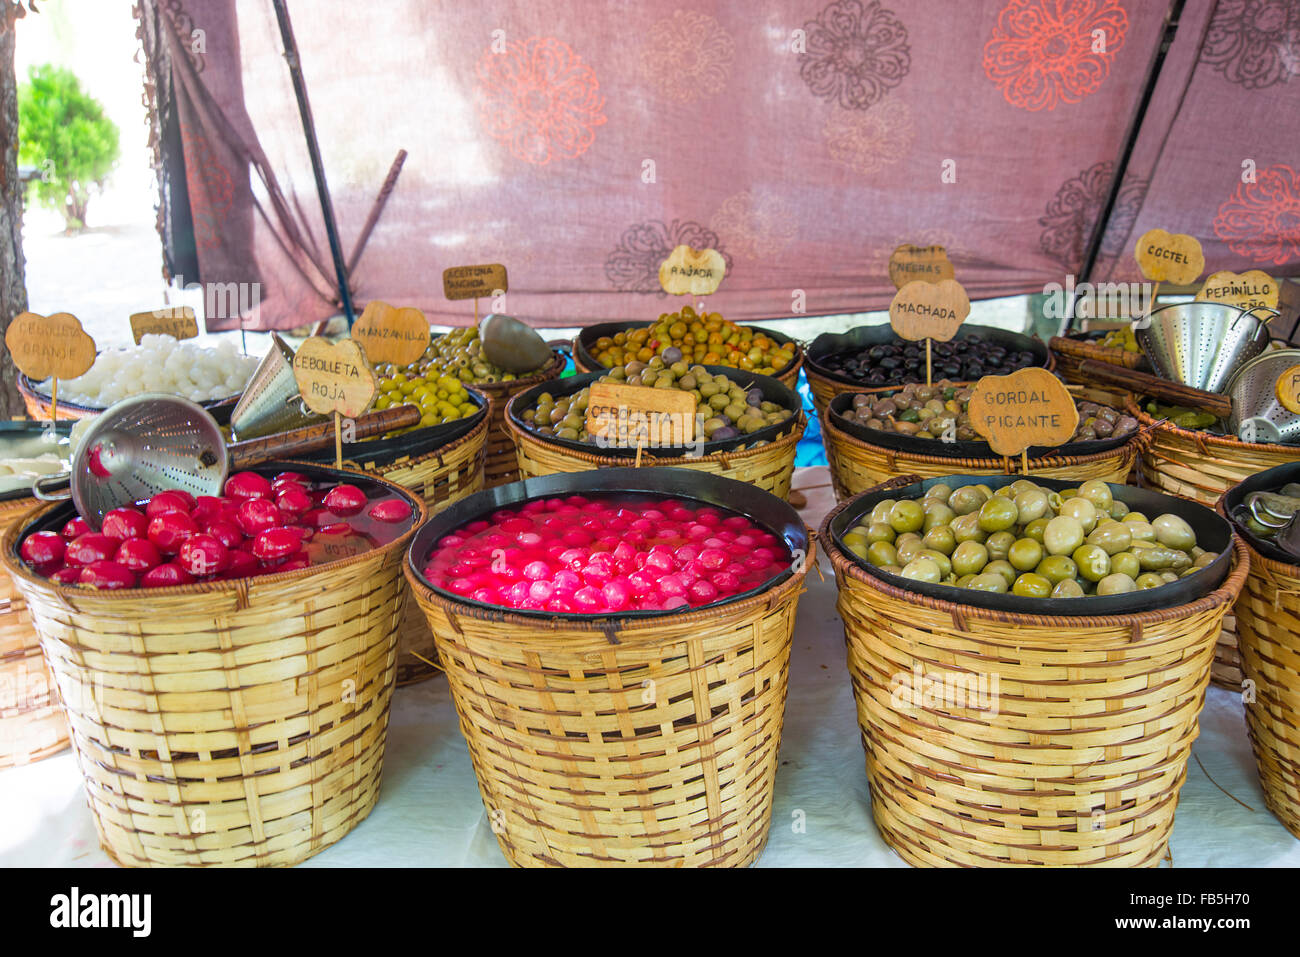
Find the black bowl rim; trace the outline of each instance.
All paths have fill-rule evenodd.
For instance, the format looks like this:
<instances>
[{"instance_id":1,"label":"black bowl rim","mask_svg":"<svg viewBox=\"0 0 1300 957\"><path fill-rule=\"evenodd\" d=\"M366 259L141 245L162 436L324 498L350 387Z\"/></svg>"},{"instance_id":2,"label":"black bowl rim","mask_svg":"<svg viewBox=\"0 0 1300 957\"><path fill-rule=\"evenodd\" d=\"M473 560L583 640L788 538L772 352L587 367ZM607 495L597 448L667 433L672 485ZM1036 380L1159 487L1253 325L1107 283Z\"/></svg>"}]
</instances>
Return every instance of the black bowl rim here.
<instances>
[{"instance_id":1,"label":"black bowl rim","mask_svg":"<svg viewBox=\"0 0 1300 957\"><path fill-rule=\"evenodd\" d=\"M885 430L878 430L848 420L843 413L854 396L863 393L843 392L833 397L828 409L834 427L863 442L880 447L907 453L934 457L1002 460L986 442L967 441L944 442L932 439L924 439ZM1137 438L1139 429L1125 436L1069 443L1055 447L1032 446L1026 451L1029 459L1090 456L1116 450ZM887 393L867 393L884 398Z\"/></svg>"},{"instance_id":2,"label":"black bowl rim","mask_svg":"<svg viewBox=\"0 0 1300 957\"><path fill-rule=\"evenodd\" d=\"M1116 491L1128 497L1159 499L1168 504L1158 514L1168 512L1179 515L1191 523L1200 541L1205 525L1227 537L1214 560L1196 573L1159 588L1110 596L1087 596L1076 598L1032 598L914 581L881 571L852 553L843 543L843 535L859 517L884 498L915 498L934 485L947 484L954 488L984 484L996 489L1023 479L1057 490L1079 486L1080 481L1017 475L984 476L959 474L922 479L909 485L867 490L842 505L826 528L841 555L868 576L900 590L956 604L1009 613L1035 616L1091 618L1130 614L1176 607L1204 597L1219 587L1228 576L1233 550L1233 525L1212 509L1192 501L1145 489L1114 483L1106 483L1115 497L1124 500ZM1150 514L1150 508L1134 509Z\"/></svg>"},{"instance_id":3,"label":"black bowl rim","mask_svg":"<svg viewBox=\"0 0 1300 957\"><path fill-rule=\"evenodd\" d=\"M363 556L351 556L293 571L272 573L222 582L202 582L157 588L137 588L114 590L95 590L60 584L35 574L18 555L16 549L7 557L15 564L18 573L67 595L91 596L111 600L131 598L139 599L142 594L164 596L208 593L214 586L233 585L241 581L253 587L261 583L280 583L322 571ZM400 493L412 507L413 517L409 527L390 542L373 549L370 554L393 547L409 536L413 537L425 522L428 510L421 498L402 486L381 477L350 470L340 470L310 462L286 459L266 462L240 470L260 472L299 471L306 473L324 473L346 484L372 483ZM25 537L33 532L45 529L53 530L77 513L71 500L64 500L27 517L15 541L16 548ZM60 521L55 517L70 510L72 515L64 514Z\"/></svg>"},{"instance_id":4,"label":"black bowl rim","mask_svg":"<svg viewBox=\"0 0 1300 957\"><path fill-rule=\"evenodd\" d=\"M233 407L242 395L242 388L238 393L218 399L201 400L197 404L210 412L223 409L227 406ZM94 407L81 405L73 402L60 400L59 405L65 408L94 415L104 412L108 407ZM29 377L24 374L19 374L18 379L20 386L26 387L31 394L43 400L49 401L52 397L40 391ZM228 415L223 423L218 417L219 424L227 424L229 419Z\"/></svg>"},{"instance_id":5,"label":"black bowl rim","mask_svg":"<svg viewBox=\"0 0 1300 957\"><path fill-rule=\"evenodd\" d=\"M598 370L605 367L590 353L589 344L602 335L646 327L654 324L657 320L609 320L583 327L575 337L575 359L581 358L584 363ZM800 341L785 333L765 327L756 326L751 323L735 323L760 331L782 344L789 344L795 347L795 354L787 365L773 373L771 377L780 378L798 367L806 352L804 346Z\"/></svg>"},{"instance_id":6,"label":"black bowl rim","mask_svg":"<svg viewBox=\"0 0 1300 957\"><path fill-rule=\"evenodd\" d=\"M1250 547L1267 559L1290 566L1300 566L1300 558L1289 555L1272 542L1260 538L1234 518L1234 511L1242 502L1247 494L1257 491L1273 491L1291 481L1300 480L1300 460L1294 462L1284 463L1256 473L1226 490L1222 498L1223 508L1229 523Z\"/></svg>"},{"instance_id":7,"label":"black bowl rim","mask_svg":"<svg viewBox=\"0 0 1300 957\"><path fill-rule=\"evenodd\" d=\"M742 482L693 470L668 468L609 468L531 478L484 490L455 503L430 517L417 531L407 551L408 573L423 586L446 601L496 617L544 621L561 621L596 626L599 622L661 620L699 611L711 611L754 598L781 586L794 576L801 551L805 561L810 553L810 531L793 507L775 495ZM644 494L686 499L741 514L784 541L795 557L786 571L746 591L702 606L647 611L637 610L600 615L520 609L482 603L431 585L420 566L427 559L434 541L495 510L543 498L577 494L590 496ZM786 521L779 529L733 503L756 497L765 508L786 512ZM698 496L701 486L719 487L718 502Z\"/></svg>"},{"instance_id":8,"label":"black bowl rim","mask_svg":"<svg viewBox=\"0 0 1300 957\"><path fill-rule=\"evenodd\" d=\"M756 385L763 390L765 398L772 392L779 393L792 414L780 423L767 426L754 432L731 439L704 442L700 457L740 451L756 443L772 443L797 426L803 403L796 392L778 379L724 366L704 366L712 374L722 374L742 384L741 376L752 380L750 387ZM514 425L534 440L562 447L582 454L634 459L637 450L633 448L613 447L603 448L599 446L537 433L519 416L519 409L545 390L558 395L570 395L609 373L606 368L598 371L543 381L513 396L508 403L506 414ZM680 458L693 456L694 446L657 446L650 450L657 456Z\"/></svg>"},{"instance_id":9,"label":"black bowl rim","mask_svg":"<svg viewBox=\"0 0 1300 957\"><path fill-rule=\"evenodd\" d=\"M886 337L882 341L902 340L893 330L889 322L856 326L842 333L823 333L816 337L805 350L805 365L824 378L837 382L856 386L861 389L874 388L901 388L905 383L898 383L881 387L869 387L863 383L827 369L818 360L822 354L828 355L841 350L828 347L832 343L837 346L845 345L850 337L869 334L880 329ZM1045 367L1050 361L1050 350L1046 343L1036 336L1003 329L996 327L965 323L959 329L954 339L966 338L971 335L1011 337L1024 342L1024 351L1031 351L1042 360L1035 367ZM819 351L819 343L823 344Z\"/></svg>"}]
</instances>

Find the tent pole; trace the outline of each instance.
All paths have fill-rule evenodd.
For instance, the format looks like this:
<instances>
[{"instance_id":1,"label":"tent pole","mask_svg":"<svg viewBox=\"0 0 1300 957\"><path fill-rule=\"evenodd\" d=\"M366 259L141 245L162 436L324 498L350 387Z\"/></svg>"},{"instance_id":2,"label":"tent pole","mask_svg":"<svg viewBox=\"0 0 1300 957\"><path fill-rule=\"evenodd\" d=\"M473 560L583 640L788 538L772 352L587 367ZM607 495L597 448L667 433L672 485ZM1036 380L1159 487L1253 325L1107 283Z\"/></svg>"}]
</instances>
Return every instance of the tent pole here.
<instances>
[{"instance_id":1,"label":"tent pole","mask_svg":"<svg viewBox=\"0 0 1300 957\"><path fill-rule=\"evenodd\" d=\"M326 180L305 83L301 71L299 56L285 0L272 0L276 15L303 127L338 284L339 295L349 329L356 320L333 207Z\"/></svg>"},{"instance_id":2,"label":"tent pole","mask_svg":"<svg viewBox=\"0 0 1300 957\"><path fill-rule=\"evenodd\" d=\"M1106 227L1118 198L1129 163L1168 50L1173 42L1186 0L1173 0L1165 19L1162 38L1145 80L1142 96L1128 129L1118 162L1102 209L1090 235L1080 272L1079 283L1089 282L1099 254ZM1073 323L1073 307L1063 321L1059 334L1064 336Z\"/></svg>"}]
</instances>

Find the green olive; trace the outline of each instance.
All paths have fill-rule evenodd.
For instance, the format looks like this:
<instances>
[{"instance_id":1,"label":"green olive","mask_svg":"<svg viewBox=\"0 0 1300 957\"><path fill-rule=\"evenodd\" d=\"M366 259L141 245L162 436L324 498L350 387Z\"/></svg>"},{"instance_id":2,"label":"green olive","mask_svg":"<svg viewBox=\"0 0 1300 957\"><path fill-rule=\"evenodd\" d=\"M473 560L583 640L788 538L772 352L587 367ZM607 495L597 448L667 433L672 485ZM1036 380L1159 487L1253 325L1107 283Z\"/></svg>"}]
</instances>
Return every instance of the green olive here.
<instances>
[{"instance_id":1,"label":"green olive","mask_svg":"<svg viewBox=\"0 0 1300 957\"><path fill-rule=\"evenodd\" d=\"M1173 548L1186 550L1196 546L1196 536L1190 525L1182 517L1169 513L1158 516L1151 523L1156 539L1160 544Z\"/></svg>"},{"instance_id":2,"label":"green olive","mask_svg":"<svg viewBox=\"0 0 1300 957\"><path fill-rule=\"evenodd\" d=\"M1120 520L1127 522L1144 523L1149 524L1149 519L1141 511L1128 511Z\"/></svg>"},{"instance_id":3,"label":"green olive","mask_svg":"<svg viewBox=\"0 0 1300 957\"><path fill-rule=\"evenodd\" d=\"M888 523L890 512L897 501L893 499L886 499L877 503L873 508L870 515L870 523Z\"/></svg>"},{"instance_id":4,"label":"green olive","mask_svg":"<svg viewBox=\"0 0 1300 957\"><path fill-rule=\"evenodd\" d=\"M997 560L1006 559L1012 546L1016 540L1016 536L1011 531L1001 531L989 535L985 541L986 546L992 559Z\"/></svg>"},{"instance_id":5,"label":"green olive","mask_svg":"<svg viewBox=\"0 0 1300 957\"><path fill-rule=\"evenodd\" d=\"M949 525L938 525L927 530L923 537L923 544L928 548L946 555L951 555L957 544L954 533Z\"/></svg>"},{"instance_id":6,"label":"green olive","mask_svg":"<svg viewBox=\"0 0 1300 957\"><path fill-rule=\"evenodd\" d=\"M876 566L897 565L898 561L897 551L892 544L884 541L877 541L869 544L866 550L865 559L871 564Z\"/></svg>"},{"instance_id":7,"label":"green olive","mask_svg":"<svg viewBox=\"0 0 1300 957\"><path fill-rule=\"evenodd\" d=\"M869 543L872 542L882 541L892 543L895 539L897 534L892 527L886 523L873 521L867 528L866 536Z\"/></svg>"},{"instance_id":8,"label":"green olive","mask_svg":"<svg viewBox=\"0 0 1300 957\"><path fill-rule=\"evenodd\" d=\"M1119 522L1112 522L1108 524L1099 526L1087 536L1086 543L1101 547L1110 556L1127 550L1132 542L1132 537L1129 529Z\"/></svg>"},{"instance_id":9,"label":"green olive","mask_svg":"<svg viewBox=\"0 0 1300 957\"><path fill-rule=\"evenodd\" d=\"M941 579L946 579L952 574L953 570L952 564L950 558L944 553L931 549L926 549L921 554L917 560L923 559L927 559L935 563L940 569L941 575Z\"/></svg>"},{"instance_id":10,"label":"green olive","mask_svg":"<svg viewBox=\"0 0 1300 957\"><path fill-rule=\"evenodd\" d=\"M939 565L927 558L921 557L908 562L903 568L901 573L902 577L912 580L930 583L938 583L943 578Z\"/></svg>"},{"instance_id":11,"label":"green olive","mask_svg":"<svg viewBox=\"0 0 1300 957\"><path fill-rule=\"evenodd\" d=\"M1036 541L1040 544L1044 544L1044 532L1051 519L1046 517L1041 517L1034 520L1025 525L1022 531L1022 536Z\"/></svg>"},{"instance_id":12,"label":"green olive","mask_svg":"<svg viewBox=\"0 0 1300 957\"><path fill-rule=\"evenodd\" d=\"M971 575L978 574L982 571L990 559L985 545L980 542L971 540L957 545L951 557L954 572L960 575Z\"/></svg>"},{"instance_id":13,"label":"green olive","mask_svg":"<svg viewBox=\"0 0 1300 957\"><path fill-rule=\"evenodd\" d=\"M1123 502L1118 500L1113 500L1110 510L1110 516L1116 520L1121 520L1129 514L1129 506Z\"/></svg>"},{"instance_id":14,"label":"green olive","mask_svg":"<svg viewBox=\"0 0 1300 957\"><path fill-rule=\"evenodd\" d=\"M978 511L988 498L977 486L964 486L954 490L948 501L948 505L954 511L956 515L961 516Z\"/></svg>"},{"instance_id":15,"label":"green olive","mask_svg":"<svg viewBox=\"0 0 1300 957\"><path fill-rule=\"evenodd\" d=\"M1053 587L1050 597L1055 598L1071 598L1084 597L1085 593L1081 585L1075 579L1067 579L1059 582Z\"/></svg>"},{"instance_id":16,"label":"green olive","mask_svg":"<svg viewBox=\"0 0 1300 957\"><path fill-rule=\"evenodd\" d=\"M1110 557L1103 549L1095 545L1085 544L1078 547L1072 554L1072 560L1078 565L1080 577L1086 580L1095 583L1110 574Z\"/></svg>"},{"instance_id":17,"label":"green olive","mask_svg":"<svg viewBox=\"0 0 1300 957\"><path fill-rule=\"evenodd\" d=\"M952 521L950 527L958 544L968 541L983 541L985 535L979 527L977 514L972 513L960 516Z\"/></svg>"},{"instance_id":18,"label":"green olive","mask_svg":"<svg viewBox=\"0 0 1300 957\"><path fill-rule=\"evenodd\" d=\"M1181 555L1187 564L1191 562L1184 554L1173 549L1161 546L1140 549L1135 553L1143 571L1157 571L1161 572L1174 569Z\"/></svg>"},{"instance_id":19,"label":"green olive","mask_svg":"<svg viewBox=\"0 0 1300 957\"><path fill-rule=\"evenodd\" d=\"M1017 524L1018 512L1014 502L1009 499L995 496L984 502L979 510L979 526L983 531L991 533L1003 531L1011 528Z\"/></svg>"},{"instance_id":20,"label":"green olive","mask_svg":"<svg viewBox=\"0 0 1300 957\"><path fill-rule=\"evenodd\" d=\"M1009 562L1003 559L1001 560L992 560L984 567L983 574L996 573L1003 577L1008 589L1012 586L1019 574Z\"/></svg>"},{"instance_id":21,"label":"green olive","mask_svg":"<svg viewBox=\"0 0 1300 957\"><path fill-rule=\"evenodd\" d=\"M1078 574L1078 567L1071 558L1065 555L1047 555L1041 561L1035 571L1055 584L1068 579L1075 579Z\"/></svg>"},{"instance_id":22,"label":"green olive","mask_svg":"<svg viewBox=\"0 0 1300 957\"><path fill-rule=\"evenodd\" d=\"M1098 515L1097 509L1090 500L1079 496L1075 496L1063 502L1058 515L1075 519L1080 525L1085 535L1091 532L1096 526Z\"/></svg>"},{"instance_id":23,"label":"green olive","mask_svg":"<svg viewBox=\"0 0 1300 957\"><path fill-rule=\"evenodd\" d=\"M1022 572L1027 572L1035 570L1042 560L1044 552L1042 544L1030 538L1022 538L1015 541L1008 550L1007 559L1013 567Z\"/></svg>"},{"instance_id":24,"label":"green olive","mask_svg":"<svg viewBox=\"0 0 1300 957\"><path fill-rule=\"evenodd\" d=\"M904 533L898 537L894 543L900 564L906 565L916 558L925 549L920 536L914 533Z\"/></svg>"},{"instance_id":25,"label":"green olive","mask_svg":"<svg viewBox=\"0 0 1300 957\"><path fill-rule=\"evenodd\" d=\"M972 589L998 593L1004 593L1008 590L1009 586L1004 576L993 573L981 573L971 578L966 587Z\"/></svg>"},{"instance_id":26,"label":"green olive","mask_svg":"<svg viewBox=\"0 0 1300 957\"><path fill-rule=\"evenodd\" d=\"M1012 586L1012 593L1022 597L1045 598L1050 596L1053 586L1048 579L1032 572L1027 572L1019 575Z\"/></svg>"},{"instance_id":27,"label":"green olive","mask_svg":"<svg viewBox=\"0 0 1300 957\"><path fill-rule=\"evenodd\" d=\"M1137 586L1133 578L1125 574L1113 573L1101 579L1097 584L1096 594L1100 596L1126 593L1136 591Z\"/></svg>"},{"instance_id":28,"label":"green olive","mask_svg":"<svg viewBox=\"0 0 1300 957\"><path fill-rule=\"evenodd\" d=\"M930 487L925 494L926 498L932 498L941 500L946 503L952 492L951 487L944 483L939 483Z\"/></svg>"},{"instance_id":29,"label":"green olive","mask_svg":"<svg viewBox=\"0 0 1300 957\"><path fill-rule=\"evenodd\" d=\"M917 501L905 500L896 503L890 511L888 522L896 531L902 533L919 531L923 526L925 515L921 506Z\"/></svg>"},{"instance_id":30,"label":"green olive","mask_svg":"<svg viewBox=\"0 0 1300 957\"><path fill-rule=\"evenodd\" d=\"M1078 519L1061 515L1050 520L1044 531L1044 546L1050 555L1070 555L1084 542L1084 530Z\"/></svg>"},{"instance_id":31,"label":"green olive","mask_svg":"<svg viewBox=\"0 0 1300 957\"><path fill-rule=\"evenodd\" d=\"M1016 495L1014 500L1018 511L1018 521L1022 523L1029 523L1046 515L1048 510L1048 499L1047 494L1036 488L1023 491Z\"/></svg>"},{"instance_id":32,"label":"green olive","mask_svg":"<svg viewBox=\"0 0 1300 957\"><path fill-rule=\"evenodd\" d=\"M1109 513L1113 502L1113 495L1108 485L1103 481L1094 479L1085 482L1079 486L1078 495L1092 503L1096 510L1100 513Z\"/></svg>"},{"instance_id":33,"label":"green olive","mask_svg":"<svg viewBox=\"0 0 1300 957\"><path fill-rule=\"evenodd\" d=\"M1139 575L1135 581L1136 587L1140 590L1147 590L1160 587L1165 584L1164 579L1158 574L1154 572L1146 572Z\"/></svg>"},{"instance_id":34,"label":"green olive","mask_svg":"<svg viewBox=\"0 0 1300 957\"><path fill-rule=\"evenodd\" d=\"M1133 543L1144 542L1153 544L1156 540L1154 527L1150 523L1143 521L1129 522L1127 515L1123 521L1123 523L1129 526L1129 530Z\"/></svg>"},{"instance_id":35,"label":"green olive","mask_svg":"<svg viewBox=\"0 0 1300 957\"><path fill-rule=\"evenodd\" d=\"M952 509L943 501L935 499L926 499L923 503L923 508L925 515L923 530L928 531L936 526L949 525L956 516Z\"/></svg>"},{"instance_id":36,"label":"green olive","mask_svg":"<svg viewBox=\"0 0 1300 957\"><path fill-rule=\"evenodd\" d=\"M1111 555L1111 574L1123 574L1135 579L1141 574L1141 567L1136 555L1128 550Z\"/></svg>"}]
</instances>

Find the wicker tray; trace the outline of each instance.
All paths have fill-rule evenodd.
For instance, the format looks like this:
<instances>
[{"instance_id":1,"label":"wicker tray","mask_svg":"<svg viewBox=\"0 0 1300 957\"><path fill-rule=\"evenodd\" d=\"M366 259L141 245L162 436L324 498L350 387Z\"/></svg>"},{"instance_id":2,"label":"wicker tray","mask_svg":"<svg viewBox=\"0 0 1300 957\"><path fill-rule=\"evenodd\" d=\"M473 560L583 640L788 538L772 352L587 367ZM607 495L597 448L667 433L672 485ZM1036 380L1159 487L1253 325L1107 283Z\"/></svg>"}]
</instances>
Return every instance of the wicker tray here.
<instances>
[{"instance_id":1,"label":"wicker tray","mask_svg":"<svg viewBox=\"0 0 1300 957\"><path fill-rule=\"evenodd\" d=\"M1073 374L1081 361L1094 360L1135 370L1152 371L1143 353L1103 346L1097 340L1103 333L1080 337L1052 337L1047 344L1057 360L1057 365L1066 381L1073 382L1078 380Z\"/></svg>"},{"instance_id":2,"label":"wicker tray","mask_svg":"<svg viewBox=\"0 0 1300 957\"><path fill-rule=\"evenodd\" d=\"M343 837L370 812L378 795L396 660L397 634L407 593L399 567L414 529L380 549L317 567L252 579L125 592L95 592L58 585L29 573L15 555L26 528L71 514L70 504L48 506L11 527L0 541L0 561L25 598L67 709L72 738L101 844L115 862L135 866L217 865L276 866L296 864ZM372 480L303 463L286 463L309 475L328 474L358 484ZM404 492L420 521L426 514L421 500Z\"/></svg>"},{"instance_id":3,"label":"wicker tray","mask_svg":"<svg viewBox=\"0 0 1300 957\"><path fill-rule=\"evenodd\" d=\"M834 546L829 525L846 503L829 514L819 536L836 570L851 675L870 782L873 816L887 844L916 866L1157 866L1163 860L1200 713L1221 620L1242 587L1251 565L1245 545L1234 539L1234 565L1226 581L1211 594L1181 606L1138 614L1075 618L1029 616L957 604L896 589L867 574Z\"/></svg>"},{"instance_id":4,"label":"wicker tray","mask_svg":"<svg viewBox=\"0 0 1300 957\"><path fill-rule=\"evenodd\" d=\"M615 488L633 491L670 486L677 493L747 511L747 502L762 499L770 510L782 503L742 485L657 469L642 480L624 468L608 486L601 474L525 481L466 500L429 523L413 543L405 572L433 630L492 829L507 859L516 866L745 866L756 860L767 840L789 674L789 658L796 609L808 563L801 563L787 579L752 597L686 613L629 618L588 619L535 617L458 602L430 588L417 571L433 542L461 522L507 504L544 496ZM812 548L794 511L781 505L785 531Z\"/></svg>"}]
</instances>

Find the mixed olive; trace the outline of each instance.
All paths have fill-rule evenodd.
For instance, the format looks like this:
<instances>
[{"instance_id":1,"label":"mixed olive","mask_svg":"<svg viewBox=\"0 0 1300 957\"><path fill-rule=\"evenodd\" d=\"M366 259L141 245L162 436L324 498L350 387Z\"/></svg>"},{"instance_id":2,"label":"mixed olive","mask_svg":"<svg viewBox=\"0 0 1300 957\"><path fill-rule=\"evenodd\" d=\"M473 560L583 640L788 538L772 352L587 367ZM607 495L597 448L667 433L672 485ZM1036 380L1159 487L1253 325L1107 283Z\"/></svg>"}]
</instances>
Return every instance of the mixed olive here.
<instances>
[{"instance_id":1,"label":"mixed olive","mask_svg":"<svg viewBox=\"0 0 1300 957\"><path fill-rule=\"evenodd\" d=\"M469 384L485 384L512 381L537 371L518 373L508 371L488 360L477 326L449 331L432 339L421 358L403 368L392 364L378 364L373 368L378 377L391 377L400 372L410 377L414 375L427 377L447 375Z\"/></svg>"},{"instance_id":2,"label":"mixed olive","mask_svg":"<svg viewBox=\"0 0 1300 957\"><path fill-rule=\"evenodd\" d=\"M924 342L898 340L832 354L817 361L827 370L868 387L879 387L924 381L926 377L926 351ZM941 377L957 381L974 381L986 375L1005 375L1020 369L1039 365L1040 361L1032 351L1015 349L986 339L977 333L946 342L932 342L931 367L933 379Z\"/></svg>"},{"instance_id":3,"label":"mixed olive","mask_svg":"<svg viewBox=\"0 0 1300 957\"><path fill-rule=\"evenodd\" d=\"M688 304L678 312L663 314L651 325L601 337L589 349L600 364L606 367L622 366L631 361L647 362L668 347L677 348L688 362L729 367L771 376L783 371L794 359L794 345L774 340L762 330L736 324L715 313L698 313Z\"/></svg>"},{"instance_id":4,"label":"mixed olive","mask_svg":"<svg viewBox=\"0 0 1300 957\"><path fill-rule=\"evenodd\" d=\"M743 384L720 373L711 373L702 365L688 365L679 349L670 346L661 356L652 356L648 362L634 360L611 370L595 381L664 389L675 389L691 393L696 401L697 417L707 441L734 439L789 420L794 414L793 410L764 398L760 388ZM585 387L571 395L558 396L543 392L534 406L523 411L520 416L529 428L541 435L594 444L598 439L585 428L590 388Z\"/></svg>"},{"instance_id":5,"label":"mixed olive","mask_svg":"<svg viewBox=\"0 0 1300 957\"><path fill-rule=\"evenodd\" d=\"M1198 431L1208 429L1217 424L1219 419L1212 414L1201 410L1179 406L1163 405L1153 400L1146 403L1145 411L1155 419L1160 420L1167 420L1174 425L1185 429Z\"/></svg>"},{"instance_id":6,"label":"mixed olive","mask_svg":"<svg viewBox=\"0 0 1300 957\"><path fill-rule=\"evenodd\" d=\"M848 421L870 428L910 435L921 438L954 441L980 441L980 437L971 424L967 408L975 387L957 385L946 379L929 386L912 382L893 394L857 394L843 414ZM1126 436L1138 431L1137 419L1104 405L1086 400L1078 402L1079 424L1071 443Z\"/></svg>"},{"instance_id":7,"label":"mixed olive","mask_svg":"<svg viewBox=\"0 0 1300 957\"><path fill-rule=\"evenodd\" d=\"M1022 479L996 490L982 484L952 488L942 482L931 487L921 499L882 500L842 537L851 553L880 569L910 580L1038 598L1107 596L1161 587L1208 565L1218 556L1198 546L1196 533L1185 519L1169 512L1150 518L1115 499L1108 484L1096 479L1059 492Z\"/></svg>"}]
</instances>

